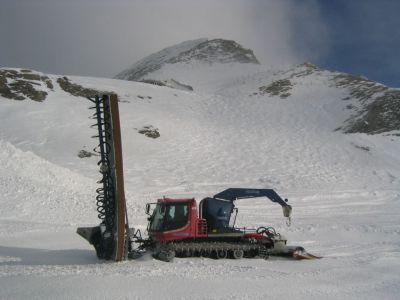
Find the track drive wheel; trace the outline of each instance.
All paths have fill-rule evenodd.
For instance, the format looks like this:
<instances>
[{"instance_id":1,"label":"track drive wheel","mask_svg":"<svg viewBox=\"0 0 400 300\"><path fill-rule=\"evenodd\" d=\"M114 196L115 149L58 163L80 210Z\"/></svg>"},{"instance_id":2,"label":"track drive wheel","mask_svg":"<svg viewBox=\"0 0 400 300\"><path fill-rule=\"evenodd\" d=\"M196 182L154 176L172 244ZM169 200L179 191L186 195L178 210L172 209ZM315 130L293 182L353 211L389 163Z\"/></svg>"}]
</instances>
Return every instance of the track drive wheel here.
<instances>
[{"instance_id":1,"label":"track drive wheel","mask_svg":"<svg viewBox=\"0 0 400 300\"><path fill-rule=\"evenodd\" d=\"M227 258L228 252L226 250L220 249L222 250L216 250L216 258L219 259L223 259Z\"/></svg>"},{"instance_id":2,"label":"track drive wheel","mask_svg":"<svg viewBox=\"0 0 400 300\"><path fill-rule=\"evenodd\" d=\"M240 259L243 258L244 252L242 249L236 249L232 251L232 258L236 259Z\"/></svg>"},{"instance_id":3,"label":"track drive wheel","mask_svg":"<svg viewBox=\"0 0 400 300\"><path fill-rule=\"evenodd\" d=\"M176 254L176 252L168 246L167 245L165 246L161 246L153 255L153 257L159 260L167 262L171 262L174 258Z\"/></svg>"}]
</instances>

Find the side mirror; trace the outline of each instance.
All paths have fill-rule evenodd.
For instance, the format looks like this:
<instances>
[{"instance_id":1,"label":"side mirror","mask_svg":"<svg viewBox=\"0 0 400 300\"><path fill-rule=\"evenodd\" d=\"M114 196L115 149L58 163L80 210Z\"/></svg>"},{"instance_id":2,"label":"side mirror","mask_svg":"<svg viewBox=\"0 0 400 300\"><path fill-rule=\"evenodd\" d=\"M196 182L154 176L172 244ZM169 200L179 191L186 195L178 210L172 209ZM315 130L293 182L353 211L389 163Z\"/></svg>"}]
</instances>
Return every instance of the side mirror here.
<instances>
[{"instance_id":1,"label":"side mirror","mask_svg":"<svg viewBox=\"0 0 400 300\"><path fill-rule=\"evenodd\" d=\"M146 205L145 213L148 215L150 215L150 205L148 202Z\"/></svg>"}]
</instances>

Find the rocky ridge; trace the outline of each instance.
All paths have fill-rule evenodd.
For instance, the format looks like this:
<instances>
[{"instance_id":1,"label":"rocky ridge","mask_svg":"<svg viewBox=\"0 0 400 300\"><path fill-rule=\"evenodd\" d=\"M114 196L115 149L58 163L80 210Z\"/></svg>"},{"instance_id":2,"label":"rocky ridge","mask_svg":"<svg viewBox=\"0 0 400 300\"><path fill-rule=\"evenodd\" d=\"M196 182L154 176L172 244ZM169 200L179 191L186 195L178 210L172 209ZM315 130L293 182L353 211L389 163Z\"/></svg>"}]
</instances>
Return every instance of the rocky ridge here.
<instances>
[{"instance_id":1,"label":"rocky ridge","mask_svg":"<svg viewBox=\"0 0 400 300\"><path fill-rule=\"evenodd\" d=\"M294 85L295 87L294 79L313 75L320 76L327 76L332 86L345 91L346 96L337 100L344 102L344 108L350 112L350 117L340 126L334 130L346 133L357 133L376 134L400 130L400 89L391 88L371 80L363 76L331 71L323 70L310 63L305 63L292 69L277 74L278 79L264 86L260 86L252 95L266 95L271 97L278 96L283 99L290 98Z\"/></svg>"},{"instance_id":2,"label":"rocky ridge","mask_svg":"<svg viewBox=\"0 0 400 300\"><path fill-rule=\"evenodd\" d=\"M260 64L252 50L243 48L240 44L232 40L216 39L211 40L205 39L197 39L199 40L187 41L171 47L166 48L158 52L148 56L134 64L133 66L115 76L118 79L137 81L145 79L150 79L149 74L160 69L166 64L187 63L194 62L208 64L214 64L241 63Z\"/></svg>"},{"instance_id":3,"label":"rocky ridge","mask_svg":"<svg viewBox=\"0 0 400 300\"><path fill-rule=\"evenodd\" d=\"M66 76L60 76L55 78L36 71L25 69L0 69L0 96L12 100L22 101L28 99L38 102L41 102L45 100L50 92L54 92L54 87L58 86L65 92L77 97L92 97L96 95L113 93L110 91L103 91L87 88L73 82Z\"/></svg>"},{"instance_id":4,"label":"rocky ridge","mask_svg":"<svg viewBox=\"0 0 400 300\"><path fill-rule=\"evenodd\" d=\"M400 130L400 89L391 88L361 76L332 71L323 70L312 64L307 63L283 70L266 73L265 77L258 77L256 68L259 63L252 50L246 49L234 41L219 39L210 40L204 39L199 40L189 41L164 49L141 60L131 68L121 73L117 77L127 80L132 80L191 92L198 87L194 84L189 85L171 78L167 79L161 77L170 75L167 71L159 77L152 78L153 72L157 73L159 69L168 64L174 66L175 75L182 73L183 68L185 68L184 78L197 70L198 63L209 66L205 73L198 73L202 76L206 76L208 80L215 80L213 76L222 70L217 69L225 64L246 64L252 67L246 71L239 65L239 74L228 74L229 68L225 68L216 81L228 82L228 87L243 83L250 83L246 80L252 80L251 85L258 84L257 88L249 90L249 96L272 98L277 97L286 101L296 100L296 87L303 79L306 84L318 83L327 87L341 91L335 99L347 113L347 120L338 122L332 130L341 131L345 133L388 134L398 135ZM39 102L44 101L49 93L53 92L56 87L76 97L90 97L98 94L111 93L113 92L88 88L76 83L66 76L49 75L26 69L0 69L0 95L4 98L21 101L27 99ZM193 68L183 67L193 63ZM315 95L317 101L319 96Z\"/></svg>"}]
</instances>

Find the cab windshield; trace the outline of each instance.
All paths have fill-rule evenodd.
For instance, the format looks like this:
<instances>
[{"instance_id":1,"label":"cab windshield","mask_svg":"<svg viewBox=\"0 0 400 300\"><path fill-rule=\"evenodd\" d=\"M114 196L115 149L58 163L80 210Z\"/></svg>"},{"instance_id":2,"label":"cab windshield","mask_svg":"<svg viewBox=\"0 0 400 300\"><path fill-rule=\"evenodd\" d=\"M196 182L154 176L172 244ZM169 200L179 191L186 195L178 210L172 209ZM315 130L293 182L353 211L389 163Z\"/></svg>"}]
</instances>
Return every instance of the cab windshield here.
<instances>
[{"instance_id":1,"label":"cab windshield","mask_svg":"<svg viewBox=\"0 0 400 300\"><path fill-rule=\"evenodd\" d=\"M169 204L162 203L158 203L156 206L150 219L149 231L166 231L171 230L178 229L186 225L188 221L188 203L173 203Z\"/></svg>"}]
</instances>

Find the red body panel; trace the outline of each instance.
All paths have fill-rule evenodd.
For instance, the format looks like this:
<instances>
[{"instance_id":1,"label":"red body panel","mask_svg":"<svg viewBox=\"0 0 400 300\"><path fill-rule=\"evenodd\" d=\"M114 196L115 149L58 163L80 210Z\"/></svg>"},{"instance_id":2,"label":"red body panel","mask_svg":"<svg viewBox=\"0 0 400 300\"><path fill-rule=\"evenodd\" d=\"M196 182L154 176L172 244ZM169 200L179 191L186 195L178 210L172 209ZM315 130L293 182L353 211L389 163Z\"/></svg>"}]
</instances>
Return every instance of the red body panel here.
<instances>
[{"instance_id":1,"label":"red body panel","mask_svg":"<svg viewBox=\"0 0 400 300\"><path fill-rule=\"evenodd\" d=\"M164 198L162 199L158 199L157 203L166 203L164 204L173 203L188 203L189 212L188 220L187 224L183 227L174 230L155 232L149 231L149 236L153 239L159 241L169 241L186 239L191 238L208 237L206 221L202 219L199 219L197 206L195 198L189 199L178 199Z\"/></svg>"},{"instance_id":2,"label":"red body panel","mask_svg":"<svg viewBox=\"0 0 400 300\"><path fill-rule=\"evenodd\" d=\"M253 232L255 233L246 233L245 232L244 237L248 238L261 239L265 238L266 237L261 234L257 233Z\"/></svg>"},{"instance_id":3,"label":"red body panel","mask_svg":"<svg viewBox=\"0 0 400 300\"><path fill-rule=\"evenodd\" d=\"M200 219L196 201L194 198L190 199L180 199L165 198L157 200L157 204L178 204L183 203L188 205L188 218L187 223L183 226L179 228L171 230L159 231L148 231L150 237L154 240L161 242L166 242L182 240L186 239L199 238L209 237L207 227L207 221L204 219ZM244 238L250 238L258 240L272 240L262 234L254 232L244 232L243 235Z\"/></svg>"},{"instance_id":4,"label":"red body panel","mask_svg":"<svg viewBox=\"0 0 400 300\"><path fill-rule=\"evenodd\" d=\"M254 232L255 233L246 233L244 234L244 238L250 238L258 240L265 240L263 241L267 240L271 242L272 242L272 239L262 234Z\"/></svg>"}]
</instances>

